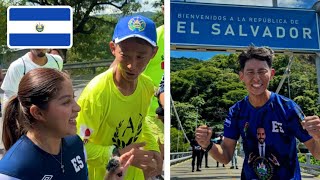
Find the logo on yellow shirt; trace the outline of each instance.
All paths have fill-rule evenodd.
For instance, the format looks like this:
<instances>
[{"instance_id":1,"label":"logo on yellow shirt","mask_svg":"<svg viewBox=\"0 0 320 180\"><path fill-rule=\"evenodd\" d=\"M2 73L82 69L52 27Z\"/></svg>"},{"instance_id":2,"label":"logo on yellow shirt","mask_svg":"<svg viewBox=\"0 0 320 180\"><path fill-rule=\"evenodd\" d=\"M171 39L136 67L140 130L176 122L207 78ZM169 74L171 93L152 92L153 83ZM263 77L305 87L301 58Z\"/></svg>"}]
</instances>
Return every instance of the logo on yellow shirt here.
<instances>
[{"instance_id":1,"label":"logo on yellow shirt","mask_svg":"<svg viewBox=\"0 0 320 180\"><path fill-rule=\"evenodd\" d=\"M131 116L128 121L127 126L121 135L120 130L120 128L121 130L124 123L124 120L120 121L120 122L116 128L114 135L113 139L112 137L113 144L117 147L123 148L135 142L138 138L142 130L142 122L143 116L140 114L139 114L141 118L140 119L137 128L134 127ZM127 142L124 141L122 137L128 137L127 129L129 132L131 129L131 133L128 134L131 136Z\"/></svg>"}]
</instances>

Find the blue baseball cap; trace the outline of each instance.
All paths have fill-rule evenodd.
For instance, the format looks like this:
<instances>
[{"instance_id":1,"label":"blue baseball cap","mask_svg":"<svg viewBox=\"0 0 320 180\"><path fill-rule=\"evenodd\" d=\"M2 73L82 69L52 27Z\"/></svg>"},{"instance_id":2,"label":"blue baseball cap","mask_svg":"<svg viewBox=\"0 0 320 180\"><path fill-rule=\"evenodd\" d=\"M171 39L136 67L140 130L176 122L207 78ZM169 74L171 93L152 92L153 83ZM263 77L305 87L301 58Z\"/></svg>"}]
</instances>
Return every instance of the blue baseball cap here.
<instances>
[{"instance_id":1,"label":"blue baseball cap","mask_svg":"<svg viewBox=\"0 0 320 180\"><path fill-rule=\"evenodd\" d=\"M120 19L117 24L114 30L114 32L112 40L116 43L118 43L129 38L130 38L134 37L143 39L150 43L153 47L158 46L156 42L157 38L156 27L154 22L148 18L140 15L136 15L132 16L126 16Z\"/></svg>"}]
</instances>

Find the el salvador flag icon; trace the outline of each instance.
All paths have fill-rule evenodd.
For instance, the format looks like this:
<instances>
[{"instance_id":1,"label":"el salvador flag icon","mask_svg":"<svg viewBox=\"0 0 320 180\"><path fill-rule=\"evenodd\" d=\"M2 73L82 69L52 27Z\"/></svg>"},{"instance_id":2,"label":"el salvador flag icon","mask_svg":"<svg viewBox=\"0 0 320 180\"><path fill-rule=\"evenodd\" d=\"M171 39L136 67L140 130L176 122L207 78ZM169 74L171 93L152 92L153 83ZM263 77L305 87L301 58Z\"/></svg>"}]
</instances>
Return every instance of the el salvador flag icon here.
<instances>
[{"instance_id":1,"label":"el salvador flag icon","mask_svg":"<svg viewBox=\"0 0 320 180\"><path fill-rule=\"evenodd\" d=\"M31 49L38 48L36 49L59 48L71 48L73 41L73 21L72 8L69 6L10 6L7 10L7 44L9 48L27 48Z\"/></svg>"}]
</instances>

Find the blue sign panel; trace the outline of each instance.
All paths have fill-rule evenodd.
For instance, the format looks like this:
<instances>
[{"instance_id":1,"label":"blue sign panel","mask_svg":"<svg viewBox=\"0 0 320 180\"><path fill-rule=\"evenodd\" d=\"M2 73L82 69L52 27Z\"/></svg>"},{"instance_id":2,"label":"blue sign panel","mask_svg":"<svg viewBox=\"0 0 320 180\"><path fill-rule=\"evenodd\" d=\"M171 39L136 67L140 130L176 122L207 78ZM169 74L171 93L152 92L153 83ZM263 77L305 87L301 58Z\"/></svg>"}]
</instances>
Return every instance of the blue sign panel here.
<instances>
[{"instance_id":1,"label":"blue sign panel","mask_svg":"<svg viewBox=\"0 0 320 180\"><path fill-rule=\"evenodd\" d=\"M318 16L314 10L276 8L266 7L242 6L232 6L212 4L186 3L175 2L171 2L171 45L180 46L197 46L208 47L231 48L243 48L253 44L257 46L268 46L274 49L282 50L314 52L320 50L319 41Z\"/></svg>"}]
</instances>

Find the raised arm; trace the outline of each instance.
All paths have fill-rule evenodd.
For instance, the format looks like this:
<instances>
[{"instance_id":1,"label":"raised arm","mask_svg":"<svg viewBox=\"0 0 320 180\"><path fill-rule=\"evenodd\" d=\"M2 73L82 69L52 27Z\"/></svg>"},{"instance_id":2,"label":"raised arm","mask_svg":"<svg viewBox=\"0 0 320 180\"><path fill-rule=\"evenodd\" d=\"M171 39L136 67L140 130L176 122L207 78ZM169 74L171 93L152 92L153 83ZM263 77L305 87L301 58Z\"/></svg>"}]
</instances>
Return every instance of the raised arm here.
<instances>
[{"instance_id":1,"label":"raised arm","mask_svg":"<svg viewBox=\"0 0 320 180\"><path fill-rule=\"evenodd\" d=\"M196 129L196 139L199 144L203 149L208 150L209 154L216 160L220 162L220 163L227 164L231 161L236 145L237 141L232 139L228 138L225 137L222 142L221 145L212 143L210 140L211 140L212 132L211 128L210 128L206 126L201 126Z\"/></svg>"}]
</instances>

